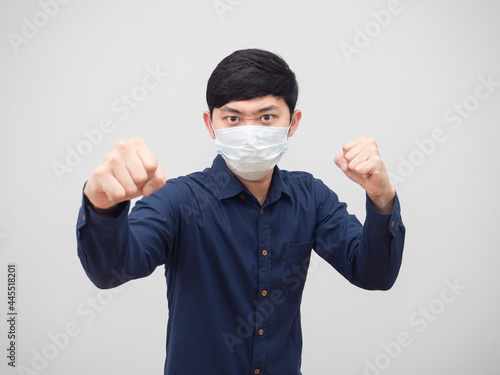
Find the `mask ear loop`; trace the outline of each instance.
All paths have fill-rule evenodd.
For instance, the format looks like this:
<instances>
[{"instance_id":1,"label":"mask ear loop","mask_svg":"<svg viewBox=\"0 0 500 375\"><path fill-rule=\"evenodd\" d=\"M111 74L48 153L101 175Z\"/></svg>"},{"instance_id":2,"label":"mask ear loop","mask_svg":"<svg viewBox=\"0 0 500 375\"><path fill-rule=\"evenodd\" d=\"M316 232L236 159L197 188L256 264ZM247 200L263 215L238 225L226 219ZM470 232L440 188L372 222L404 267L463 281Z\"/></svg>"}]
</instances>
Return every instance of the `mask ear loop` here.
<instances>
[{"instance_id":1,"label":"mask ear loop","mask_svg":"<svg viewBox=\"0 0 500 375\"><path fill-rule=\"evenodd\" d=\"M214 128L212 120L211 121L211 125L214 135L215 138L217 138L216 135L215 128Z\"/></svg>"},{"instance_id":2,"label":"mask ear loop","mask_svg":"<svg viewBox=\"0 0 500 375\"><path fill-rule=\"evenodd\" d=\"M292 115L288 129L287 134L287 138L289 138L289 133L292 125L293 119L293 113Z\"/></svg>"}]
</instances>

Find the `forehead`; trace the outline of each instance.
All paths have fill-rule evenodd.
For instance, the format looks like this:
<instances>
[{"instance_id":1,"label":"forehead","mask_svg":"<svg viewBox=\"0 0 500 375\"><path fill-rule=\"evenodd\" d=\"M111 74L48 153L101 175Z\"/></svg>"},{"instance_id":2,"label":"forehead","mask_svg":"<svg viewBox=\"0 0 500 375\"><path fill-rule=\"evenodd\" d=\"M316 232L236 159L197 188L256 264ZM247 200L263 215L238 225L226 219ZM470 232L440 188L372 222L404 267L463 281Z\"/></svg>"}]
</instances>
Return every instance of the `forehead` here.
<instances>
[{"instance_id":1,"label":"forehead","mask_svg":"<svg viewBox=\"0 0 500 375\"><path fill-rule=\"evenodd\" d=\"M288 107L285 101L281 98L270 95L262 97L255 98L248 100L236 101L232 101L227 103L219 108L215 108L214 111L219 111L225 113L232 113L255 114L269 111L270 112L284 112L288 110Z\"/></svg>"}]
</instances>

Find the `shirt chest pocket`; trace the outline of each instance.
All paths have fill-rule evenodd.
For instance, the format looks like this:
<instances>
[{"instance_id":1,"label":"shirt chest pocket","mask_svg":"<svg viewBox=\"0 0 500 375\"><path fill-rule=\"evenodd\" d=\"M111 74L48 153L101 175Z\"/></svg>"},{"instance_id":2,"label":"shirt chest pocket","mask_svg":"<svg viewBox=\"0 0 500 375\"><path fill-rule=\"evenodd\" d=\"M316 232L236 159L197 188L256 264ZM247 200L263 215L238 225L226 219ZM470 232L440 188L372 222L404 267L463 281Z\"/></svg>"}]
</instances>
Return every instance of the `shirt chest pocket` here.
<instances>
[{"instance_id":1,"label":"shirt chest pocket","mask_svg":"<svg viewBox=\"0 0 500 375\"><path fill-rule=\"evenodd\" d=\"M286 299L291 300L300 300L301 298L304 287L309 266L313 241L305 243L291 243L286 246L285 253L285 257L286 269L282 276L282 281L285 283Z\"/></svg>"}]
</instances>

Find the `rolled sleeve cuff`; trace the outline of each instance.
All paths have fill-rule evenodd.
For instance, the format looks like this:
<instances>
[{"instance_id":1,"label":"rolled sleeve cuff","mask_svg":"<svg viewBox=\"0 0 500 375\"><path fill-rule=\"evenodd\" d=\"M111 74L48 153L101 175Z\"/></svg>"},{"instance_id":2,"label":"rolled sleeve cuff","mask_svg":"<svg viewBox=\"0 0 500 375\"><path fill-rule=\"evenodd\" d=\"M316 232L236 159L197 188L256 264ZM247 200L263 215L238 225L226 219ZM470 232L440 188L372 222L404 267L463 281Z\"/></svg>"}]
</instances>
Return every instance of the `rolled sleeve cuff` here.
<instances>
[{"instance_id":1,"label":"rolled sleeve cuff","mask_svg":"<svg viewBox=\"0 0 500 375\"><path fill-rule=\"evenodd\" d=\"M86 226L89 221L93 223L99 224L107 222L109 223L109 220L120 220L122 216L127 215L130 207L130 201L121 202L112 210L108 214L104 215L100 214L96 212L94 207L90 201L83 192L85 184L82 191L82 204L80 208L77 223L77 229L79 230Z\"/></svg>"},{"instance_id":2,"label":"rolled sleeve cuff","mask_svg":"<svg viewBox=\"0 0 500 375\"><path fill-rule=\"evenodd\" d=\"M388 214L381 214L376 210L367 194L366 197L366 221L370 223L370 224L373 229L386 231L388 229L393 237L397 237L401 232L401 228L405 228L402 222L400 204L398 196L396 191L394 202L394 206L392 212Z\"/></svg>"}]
</instances>

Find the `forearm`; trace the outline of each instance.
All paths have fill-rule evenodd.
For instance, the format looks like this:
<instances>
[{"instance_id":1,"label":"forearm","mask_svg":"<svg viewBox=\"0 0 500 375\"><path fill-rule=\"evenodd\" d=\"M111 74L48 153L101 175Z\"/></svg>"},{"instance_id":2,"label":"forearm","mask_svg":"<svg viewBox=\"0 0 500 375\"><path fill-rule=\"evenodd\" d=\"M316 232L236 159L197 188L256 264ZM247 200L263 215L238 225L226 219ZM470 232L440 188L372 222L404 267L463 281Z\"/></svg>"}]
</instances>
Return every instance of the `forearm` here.
<instances>
[{"instance_id":1,"label":"forearm","mask_svg":"<svg viewBox=\"0 0 500 375\"><path fill-rule=\"evenodd\" d=\"M366 218L363 226L356 217L348 212L345 203L339 202L337 195L320 184L316 188L319 194L314 250L350 282L355 285L365 289L372 289L386 290L392 286L397 276L401 263L405 231L400 214L400 207L398 197L394 195L392 205L392 211L387 214L380 214L366 194Z\"/></svg>"},{"instance_id":2,"label":"forearm","mask_svg":"<svg viewBox=\"0 0 500 375\"><path fill-rule=\"evenodd\" d=\"M363 233L359 244L356 267L359 278L358 283L363 287L367 289L387 290L392 287L398 275L401 264L405 233L405 228L401 220L399 202L395 194L392 204L393 208L389 213L382 214L367 198L366 208L367 213L365 222L363 228Z\"/></svg>"},{"instance_id":3,"label":"forearm","mask_svg":"<svg viewBox=\"0 0 500 375\"><path fill-rule=\"evenodd\" d=\"M107 218L99 216L92 208L84 203L80 209L77 227L77 236L78 254L85 272L93 283L98 287L104 289L113 288L131 279L131 277L116 276L126 274L125 267L126 254L128 250L128 236L129 230L126 216L128 212L129 203L126 203L122 209L121 215L115 218Z\"/></svg>"},{"instance_id":4,"label":"forearm","mask_svg":"<svg viewBox=\"0 0 500 375\"><path fill-rule=\"evenodd\" d=\"M130 203L127 202L116 212L117 216L109 218L98 215L84 200L77 226L78 254L88 276L94 284L100 288L112 288L131 280L147 276L153 272L158 265L163 264L166 260L167 249L171 248L174 228L161 213L161 209L156 208L143 200L138 202L132 213L128 215ZM156 199L156 204L160 202L157 198L149 197L148 200Z\"/></svg>"},{"instance_id":5,"label":"forearm","mask_svg":"<svg viewBox=\"0 0 500 375\"><path fill-rule=\"evenodd\" d=\"M378 196L367 194L367 195L377 212L381 214L389 214L393 212L396 194L394 186L391 185L387 192L383 194Z\"/></svg>"}]
</instances>

